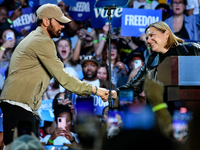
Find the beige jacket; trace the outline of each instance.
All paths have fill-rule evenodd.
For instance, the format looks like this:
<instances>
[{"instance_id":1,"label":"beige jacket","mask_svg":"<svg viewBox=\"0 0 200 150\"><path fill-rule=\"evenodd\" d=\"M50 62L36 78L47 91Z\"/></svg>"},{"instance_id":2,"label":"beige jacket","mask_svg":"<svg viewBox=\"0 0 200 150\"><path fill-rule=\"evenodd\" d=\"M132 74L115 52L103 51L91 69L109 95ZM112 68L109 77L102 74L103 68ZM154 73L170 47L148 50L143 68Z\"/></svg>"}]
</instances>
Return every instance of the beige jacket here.
<instances>
[{"instance_id":1,"label":"beige jacket","mask_svg":"<svg viewBox=\"0 0 200 150\"><path fill-rule=\"evenodd\" d=\"M8 100L15 101L27 104L31 107L34 112L40 107L41 103L41 99L43 94L47 88L49 82L52 77L56 80L65 88L69 90L78 95L85 96L92 94L92 85L81 81L71 76L63 70L64 65L57 56L55 45L53 41L47 34L45 30L41 27L37 27L36 31L33 31L22 41L20 43L16 48L11 58L9 69L9 73L7 78L4 84L0 100L6 99Z\"/></svg>"}]
</instances>

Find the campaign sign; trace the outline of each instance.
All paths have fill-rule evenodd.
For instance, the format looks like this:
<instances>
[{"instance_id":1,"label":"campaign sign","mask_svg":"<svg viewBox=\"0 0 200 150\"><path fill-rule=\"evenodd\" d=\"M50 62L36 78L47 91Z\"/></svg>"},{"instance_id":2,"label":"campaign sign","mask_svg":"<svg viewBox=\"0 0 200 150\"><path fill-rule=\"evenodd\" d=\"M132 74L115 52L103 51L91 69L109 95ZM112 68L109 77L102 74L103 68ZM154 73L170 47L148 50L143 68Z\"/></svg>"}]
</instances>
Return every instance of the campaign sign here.
<instances>
[{"instance_id":1,"label":"campaign sign","mask_svg":"<svg viewBox=\"0 0 200 150\"><path fill-rule=\"evenodd\" d=\"M39 4L39 0L28 0L28 3L30 7L38 6Z\"/></svg>"},{"instance_id":2,"label":"campaign sign","mask_svg":"<svg viewBox=\"0 0 200 150\"><path fill-rule=\"evenodd\" d=\"M102 28L108 21L109 23L108 16L108 10L104 10L104 8L102 7L94 7L95 1L93 1L90 6L91 12L90 16L91 20L91 24L92 28ZM121 27L121 22L122 10L125 9L121 7L117 7L115 10L111 10L111 25L113 28L120 27ZM102 3L105 2L107 1L102 1ZM106 2L105 5L106 7Z\"/></svg>"},{"instance_id":3,"label":"campaign sign","mask_svg":"<svg viewBox=\"0 0 200 150\"><path fill-rule=\"evenodd\" d=\"M127 3L130 1L126 0L100 0L96 1L96 2L94 7L98 8L98 7L113 6L114 5L118 7L124 7L129 4Z\"/></svg>"},{"instance_id":4,"label":"campaign sign","mask_svg":"<svg viewBox=\"0 0 200 150\"><path fill-rule=\"evenodd\" d=\"M95 95L91 95L89 98L85 97L81 97L77 95L74 97L72 97L74 106L80 110L81 109L80 106L82 105L83 109L82 107L83 111L85 109L84 107L88 106L86 107L90 106L92 108L87 108L87 110L89 110L93 109L93 112L92 113L96 115L102 115L103 108L109 104L107 100L107 102L103 102L103 99L102 101L101 97ZM76 104L81 102L82 100L83 104ZM93 106L91 106L91 103L93 103ZM85 105L83 105L84 104L85 102ZM78 98L78 101L77 100ZM91 111L90 112L91 114Z\"/></svg>"},{"instance_id":5,"label":"campaign sign","mask_svg":"<svg viewBox=\"0 0 200 150\"><path fill-rule=\"evenodd\" d=\"M68 6L76 6L77 0L61 0Z\"/></svg>"},{"instance_id":6,"label":"campaign sign","mask_svg":"<svg viewBox=\"0 0 200 150\"><path fill-rule=\"evenodd\" d=\"M59 1L63 1L67 6L75 6L76 4L76 0L38 0L41 2L39 4L41 5L49 3L52 4L58 4Z\"/></svg>"},{"instance_id":7,"label":"campaign sign","mask_svg":"<svg viewBox=\"0 0 200 150\"><path fill-rule=\"evenodd\" d=\"M37 110L37 112L44 122L45 121L52 121L53 123L54 119L54 115L52 107L52 103L53 99L48 99L50 100L42 100L40 108Z\"/></svg>"},{"instance_id":8,"label":"campaign sign","mask_svg":"<svg viewBox=\"0 0 200 150\"><path fill-rule=\"evenodd\" d=\"M90 4L91 0L77 0L76 2L76 6L74 7L69 7L69 10L68 11L70 16L76 21L87 21L90 17Z\"/></svg>"},{"instance_id":9,"label":"campaign sign","mask_svg":"<svg viewBox=\"0 0 200 150\"><path fill-rule=\"evenodd\" d=\"M48 3L53 4L57 4L58 3L57 0L39 0L39 5L47 4Z\"/></svg>"},{"instance_id":10,"label":"campaign sign","mask_svg":"<svg viewBox=\"0 0 200 150\"><path fill-rule=\"evenodd\" d=\"M141 34L145 32L145 28L150 24L158 21L162 21L162 11L158 10L139 9L128 8L124 8L122 13L121 30L121 36L133 36L137 37L141 36Z\"/></svg>"},{"instance_id":11,"label":"campaign sign","mask_svg":"<svg viewBox=\"0 0 200 150\"><path fill-rule=\"evenodd\" d=\"M23 15L14 20L12 25L11 27L15 29L17 31L21 33L21 30L25 29L26 30L29 32L30 32L35 29L36 29L37 25L37 18L35 14L36 11L39 6L34 6L36 7L30 7L24 8L22 9ZM13 11L9 11L9 15L10 17Z\"/></svg>"}]
</instances>

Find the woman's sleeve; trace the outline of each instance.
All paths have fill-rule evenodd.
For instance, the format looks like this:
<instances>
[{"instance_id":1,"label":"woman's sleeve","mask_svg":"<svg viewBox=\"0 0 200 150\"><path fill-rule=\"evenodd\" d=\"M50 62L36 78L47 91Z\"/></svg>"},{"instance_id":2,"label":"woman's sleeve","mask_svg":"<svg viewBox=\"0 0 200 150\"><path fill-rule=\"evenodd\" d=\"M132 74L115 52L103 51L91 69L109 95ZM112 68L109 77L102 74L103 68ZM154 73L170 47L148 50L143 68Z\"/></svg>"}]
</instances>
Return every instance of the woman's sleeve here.
<instances>
[{"instance_id":1,"label":"woman's sleeve","mask_svg":"<svg viewBox=\"0 0 200 150\"><path fill-rule=\"evenodd\" d=\"M136 76L134 77L136 78L131 79L130 82L124 85L117 88L116 91L118 92L123 89L130 89L134 91L134 94L135 96L139 94L143 91L143 86L145 78L146 70L145 72L146 68L146 65L144 65L138 72Z\"/></svg>"}]
</instances>

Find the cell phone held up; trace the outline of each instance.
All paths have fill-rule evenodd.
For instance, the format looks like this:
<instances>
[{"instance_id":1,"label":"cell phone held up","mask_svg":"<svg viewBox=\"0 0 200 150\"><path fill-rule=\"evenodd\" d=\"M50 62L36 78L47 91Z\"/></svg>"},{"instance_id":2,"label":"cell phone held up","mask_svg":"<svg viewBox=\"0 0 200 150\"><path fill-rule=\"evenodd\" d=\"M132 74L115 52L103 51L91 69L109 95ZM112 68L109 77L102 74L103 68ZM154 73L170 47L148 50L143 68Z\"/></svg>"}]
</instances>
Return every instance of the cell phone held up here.
<instances>
[{"instance_id":1,"label":"cell phone held up","mask_svg":"<svg viewBox=\"0 0 200 150\"><path fill-rule=\"evenodd\" d=\"M15 1L15 9L18 9L21 5L21 0L17 1ZM21 12L21 9L20 10Z\"/></svg>"},{"instance_id":2,"label":"cell phone held up","mask_svg":"<svg viewBox=\"0 0 200 150\"><path fill-rule=\"evenodd\" d=\"M59 117L58 116L57 121L58 128L62 128L63 130L67 130L65 129L66 125L66 118L64 117ZM63 134L64 136L64 133Z\"/></svg>"},{"instance_id":3,"label":"cell phone held up","mask_svg":"<svg viewBox=\"0 0 200 150\"><path fill-rule=\"evenodd\" d=\"M71 102L72 98L72 93L65 93L65 94L64 98L70 100ZM68 105L71 105L71 103L68 103Z\"/></svg>"},{"instance_id":4,"label":"cell phone held up","mask_svg":"<svg viewBox=\"0 0 200 150\"><path fill-rule=\"evenodd\" d=\"M12 32L7 32L6 37L6 41L14 39L14 33Z\"/></svg>"}]
</instances>

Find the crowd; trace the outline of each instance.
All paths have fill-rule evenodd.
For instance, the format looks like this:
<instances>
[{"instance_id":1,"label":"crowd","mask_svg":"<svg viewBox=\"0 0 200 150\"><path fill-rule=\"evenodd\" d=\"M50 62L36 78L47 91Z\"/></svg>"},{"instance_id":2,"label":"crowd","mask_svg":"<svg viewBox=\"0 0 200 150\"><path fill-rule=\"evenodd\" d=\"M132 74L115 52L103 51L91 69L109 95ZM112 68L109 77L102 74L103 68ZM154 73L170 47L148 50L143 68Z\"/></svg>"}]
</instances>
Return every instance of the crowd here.
<instances>
[{"instance_id":1,"label":"crowd","mask_svg":"<svg viewBox=\"0 0 200 150\"><path fill-rule=\"evenodd\" d=\"M44 125L40 129L40 141L36 139L33 134L23 139L31 139L33 143L24 143L31 147L35 141L37 148L44 149L61 146L76 149L104 149L124 149L132 147L135 149L161 149L189 149L193 147L197 148L199 144L193 145L198 137L193 136L194 128L198 131L198 126L193 123L200 124L197 120L199 111L196 108L194 114L194 120L188 128L189 134L187 134L177 141L173 134L172 119L172 113L164 106L162 110L151 112L150 108L163 103L163 85L148 78L146 74L150 75L152 78L156 78L156 73L142 73L152 71L156 67L149 64L159 55L161 62L168 56L174 55L178 56L179 52L176 53L171 51L167 55L162 54L166 51L155 51L158 53L151 55L155 48L149 49L152 47L151 39L157 31L162 31L159 27L152 25L139 37L129 37L121 36L121 28L112 28L110 49L111 53L111 74L109 74L109 45L108 41L109 33L109 25L105 23L101 29L92 29L90 20L86 21L78 21L73 19L68 12L68 6L61 0L58 4L65 16L72 21L67 24L63 24L62 35L57 38L53 38L58 57L64 66L64 70L69 76L88 83L95 87L109 89L109 78L111 78L111 89L119 92L119 90L129 88L133 89L135 95L132 101L129 105L121 106L118 98L112 101L112 111L108 106L108 102L103 102L103 106L94 109L99 109L100 113L93 113L89 112L89 108L85 108L86 112L78 112L76 108L79 99L83 100L84 98L65 88L59 81L55 78L51 79L47 89L42 95L42 101L52 99L52 107L55 118L53 122L49 121L44 121ZM171 3L160 3L156 0L130 0L128 4L128 8L141 9L162 10L162 21L168 25L172 32L164 37L163 41L174 33L178 37L176 40L181 43L186 41L193 42L199 42L200 38L199 29L200 25L199 0L171 0ZM9 66L12 55L18 45L29 33L25 28L19 32L12 28L13 21L22 15L21 9L29 7L29 0L4 0L0 5L0 93L8 76ZM0 144L2 150L4 145L3 140L3 131L2 122L3 114L0 109ZM17 149L17 142L22 143L18 137L11 145L10 149ZM124 114L135 119L129 119L137 124L130 126L128 119L124 120ZM85 98L91 100L98 100L97 92ZM114 112L114 117L109 121L109 111ZM84 100L88 105L92 104L92 111L94 110L93 101L91 103ZM60 119L64 121L64 126L59 123ZM123 109L124 110L123 115L118 112ZM139 83L133 79L139 78ZM18 133L20 133L20 127L17 127ZM167 46L171 49L172 44ZM15 5L20 1L20 5ZM9 15L9 11L14 11ZM152 27L157 28L152 31ZM157 93L152 89L157 89Z\"/></svg>"}]
</instances>

